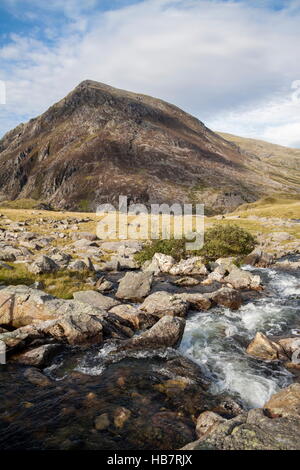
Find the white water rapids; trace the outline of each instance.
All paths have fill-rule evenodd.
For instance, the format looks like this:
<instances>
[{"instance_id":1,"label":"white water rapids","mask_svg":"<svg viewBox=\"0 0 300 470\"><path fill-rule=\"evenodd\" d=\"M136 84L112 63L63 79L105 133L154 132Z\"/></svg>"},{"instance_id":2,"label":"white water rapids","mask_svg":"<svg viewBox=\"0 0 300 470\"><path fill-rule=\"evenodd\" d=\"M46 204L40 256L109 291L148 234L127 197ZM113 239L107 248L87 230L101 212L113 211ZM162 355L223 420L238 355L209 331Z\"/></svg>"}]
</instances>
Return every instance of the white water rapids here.
<instances>
[{"instance_id":1,"label":"white water rapids","mask_svg":"<svg viewBox=\"0 0 300 470\"><path fill-rule=\"evenodd\" d=\"M198 312L188 318L184 335L180 348L182 353L200 365L212 379L211 391L216 394L225 391L237 394L249 408L263 406L273 393L292 382L292 374L279 364L257 360L246 355L245 348L259 330L267 335L294 334L300 333L295 326L300 325L300 310L299 305L300 281L296 274L288 273L267 269L256 269L255 271L263 277L266 288L266 295L254 301L243 305L239 310L234 312L224 308L217 308L204 312ZM248 266L243 269L253 269Z\"/></svg>"}]
</instances>

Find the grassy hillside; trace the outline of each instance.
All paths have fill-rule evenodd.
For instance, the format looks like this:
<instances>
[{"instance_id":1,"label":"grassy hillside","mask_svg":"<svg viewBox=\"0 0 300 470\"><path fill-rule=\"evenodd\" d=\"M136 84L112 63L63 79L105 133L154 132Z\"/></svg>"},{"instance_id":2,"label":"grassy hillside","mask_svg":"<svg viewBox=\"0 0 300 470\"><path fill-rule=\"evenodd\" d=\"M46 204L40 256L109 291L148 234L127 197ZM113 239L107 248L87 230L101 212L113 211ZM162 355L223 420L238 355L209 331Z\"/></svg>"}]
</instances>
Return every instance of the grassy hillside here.
<instances>
[{"instance_id":1,"label":"grassy hillside","mask_svg":"<svg viewBox=\"0 0 300 470\"><path fill-rule=\"evenodd\" d=\"M284 184L288 184L291 188L291 192L300 191L300 149L295 149L286 147L255 139L245 138L226 133L219 133L219 135L238 146L240 150L250 157L249 163L252 170L257 171L260 175L262 171L263 173L274 181Z\"/></svg>"}]
</instances>

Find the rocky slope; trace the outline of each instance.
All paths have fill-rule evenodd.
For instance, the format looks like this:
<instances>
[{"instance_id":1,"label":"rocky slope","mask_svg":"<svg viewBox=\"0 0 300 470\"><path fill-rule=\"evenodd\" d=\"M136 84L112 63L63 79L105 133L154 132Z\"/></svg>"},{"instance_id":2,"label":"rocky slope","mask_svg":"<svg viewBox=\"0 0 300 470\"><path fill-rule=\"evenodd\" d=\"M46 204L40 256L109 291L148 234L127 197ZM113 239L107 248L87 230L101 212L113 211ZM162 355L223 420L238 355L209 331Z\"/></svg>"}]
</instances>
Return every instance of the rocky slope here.
<instances>
[{"instance_id":1,"label":"rocky slope","mask_svg":"<svg viewBox=\"0 0 300 470\"><path fill-rule=\"evenodd\" d=\"M256 161L254 166L251 168L259 172L263 171L270 178L278 182L289 186L292 193L294 190L299 191L300 177L300 149L295 149L273 144L265 141L254 139L240 137L226 133L219 133L220 136L236 145L241 152L244 153L250 157L249 163Z\"/></svg>"},{"instance_id":2,"label":"rocky slope","mask_svg":"<svg viewBox=\"0 0 300 470\"><path fill-rule=\"evenodd\" d=\"M84 81L65 98L47 110L44 114L9 132L0 141L0 201L27 198L45 201L60 209L93 210L98 203L109 202L116 203L120 194L129 195L131 200L145 203L166 202L205 202L207 209L216 212L232 210L243 202L251 202L265 194L278 191L297 192L299 187L287 180L277 180L272 173L267 175L257 171L256 165L257 159L208 129L203 123L174 106L157 99L120 90L92 81Z\"/></svg>"}]
</instances>

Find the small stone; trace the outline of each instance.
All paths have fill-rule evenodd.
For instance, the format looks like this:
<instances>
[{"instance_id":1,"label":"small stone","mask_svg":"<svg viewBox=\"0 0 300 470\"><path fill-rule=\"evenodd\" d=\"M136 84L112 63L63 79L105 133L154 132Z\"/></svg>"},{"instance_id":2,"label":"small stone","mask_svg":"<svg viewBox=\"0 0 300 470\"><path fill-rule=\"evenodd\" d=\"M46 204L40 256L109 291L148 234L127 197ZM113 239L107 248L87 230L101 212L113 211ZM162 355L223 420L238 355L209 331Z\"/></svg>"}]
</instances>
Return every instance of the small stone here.
<instances>
[{"instance_id":1,"label":"small stone","mask_svg":"<svg viewBox=\"0 0 300 470\"><path fill-rule=\"evenodd\" d=\"M110 422L108 413L104 413L95 418L95 423L94 421L95 428L97 431L101 431L106 429L110 426Z\"/></svg>"},{"instance_id":2,"label":"small stone","mask_svg":"<svg viewBox=\"0 0 300 470\"><path fill-rule=\"evenodd\" d=\"M131 411L128 409L124 407L120 407L116 409L114 413L114 424L117 429L122 429L124 426L126 422L130 417L131 415Z\"/></svg>"}]
</instances>

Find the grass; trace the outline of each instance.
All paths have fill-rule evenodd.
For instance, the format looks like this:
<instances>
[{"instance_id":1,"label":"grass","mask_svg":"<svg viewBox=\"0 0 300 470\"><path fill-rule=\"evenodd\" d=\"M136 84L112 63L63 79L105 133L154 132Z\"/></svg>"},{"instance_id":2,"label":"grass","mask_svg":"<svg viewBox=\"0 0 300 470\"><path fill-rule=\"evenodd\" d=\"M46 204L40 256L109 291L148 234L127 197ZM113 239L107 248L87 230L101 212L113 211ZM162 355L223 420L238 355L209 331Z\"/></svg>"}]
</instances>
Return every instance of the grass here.
<instances>
[{"instance_id":1,"label":"grass","mask_svg":"<svg viewBox=\"0 0 300 470\"><path fill-rule=\"evenodd\" d=\"M288 219L300 219L300 202L299 198L288 198L283 196L281 197L267 197L255 202L251 204L245 204L240 207L233 213L242 217L248 217L252 215L260 217L269 217Z\"/></svg>"},{"instance_id":2,"label":"grass","mask_svg":"<svg viewBox=\"0 0 300 470\"><path fill-rule=\"evenodd\" d=\"M16 199L18 200L10 201L5 201L1 202L1 208L15 209L22 210L30 210L37 209L40 203L41 205L42 201L38 200L30 199Z\"/></svg>"},{"instance_id":3,"label":"grass","mask_svg":"<svg viewBox=\"0 0 300 470\"><path fill-rule=\"evenodd\" d=\"M25 285L30 286L36 281L44 283L45 288L42 290L52 295L64 299L70 299L73 297L73 293L80 290L93 290L93 286L86 283L86 278L91 275L88 271L84 272L74 272L67 270L62 270L52 274L35 275L35 274L29 272L24 264L14 263L7 263L15 269L11 270L0 268L0 281L6 285Z\"/></svg>"}]
</instances>

